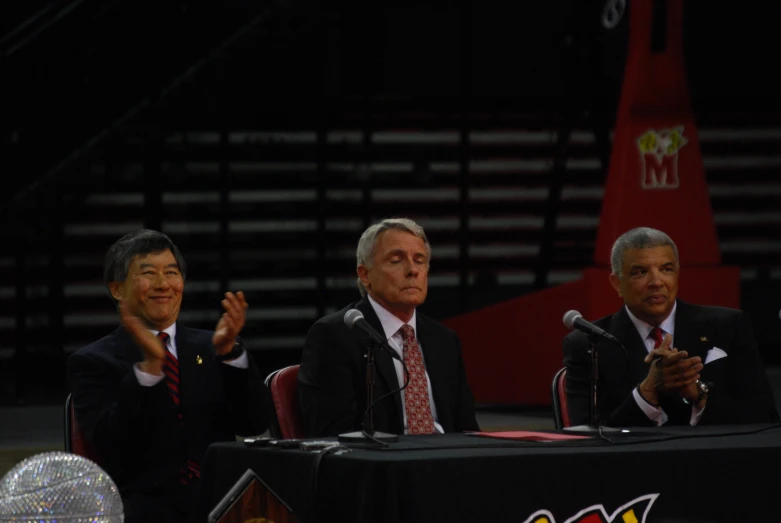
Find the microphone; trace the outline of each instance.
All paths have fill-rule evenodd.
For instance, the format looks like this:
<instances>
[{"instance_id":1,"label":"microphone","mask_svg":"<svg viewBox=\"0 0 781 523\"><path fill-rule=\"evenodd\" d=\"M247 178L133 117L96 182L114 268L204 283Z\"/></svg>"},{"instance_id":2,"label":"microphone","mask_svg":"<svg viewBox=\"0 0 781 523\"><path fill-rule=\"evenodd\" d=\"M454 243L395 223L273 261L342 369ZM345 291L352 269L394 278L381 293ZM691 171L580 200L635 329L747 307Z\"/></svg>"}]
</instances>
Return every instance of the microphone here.
<instances>
[{"instance_id":1,"label":"microphone","mask_svg":"<svg viewBox=\"0 0 781 523\"><path fill-rule=\"evenodd\" d=\"M375 371L374 352L373 347L369 347L366 357L366 366L367 406L365 411L361 430L337 435L340 443L352 443L364 445L370 442L385 446L389 443L398 441L398 435L375 431L372 414L373 407L380 401L403 390L409 384L409 372L403 360L396 351L392 349L383 336L367 323L362 312L356 309L350 309L344 314L343 321L349 329L358 329L367 334L375 346L384 350L392 357L401 361L406 379L403 386L389 391L374 400Z\"/></svg>"},{"instance_id":2,"label":"microphone","mask_svg":"<svg viewBox=\"0 0 781 523\"><path fill-rule=\"evenodd\" d=\"M578 311L574 310L570 310L563 316L563 322L566 327L570 329L577 329L589 335L603 338L616 343L620 345L621 343L616 337L584 319Z\"/></svg>"},{"instance_id":3,"label":"microphone","mask_svg":"<svg viewBox=\"0 0 781 523\"><path fill-rule=\"evenodd\" d=\"M375 344L381 347L393 357L398 360L403 361L396 351L388 345L387 340L375 329L366 321L362 312L356 309L350 309L344 315L343 320L346 326L351 329L358 329L366 333Z\"/></svg>"}]
</instances>

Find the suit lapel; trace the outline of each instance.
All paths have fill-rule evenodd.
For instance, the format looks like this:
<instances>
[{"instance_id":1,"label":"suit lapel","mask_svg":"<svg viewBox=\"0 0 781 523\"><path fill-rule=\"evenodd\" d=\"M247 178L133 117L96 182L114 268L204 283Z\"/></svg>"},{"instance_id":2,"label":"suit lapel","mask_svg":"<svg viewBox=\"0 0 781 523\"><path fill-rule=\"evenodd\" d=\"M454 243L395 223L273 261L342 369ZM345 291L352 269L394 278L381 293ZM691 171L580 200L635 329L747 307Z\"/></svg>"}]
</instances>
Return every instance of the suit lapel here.
<instances>
[{"instance_id":1,"label":"suit lapel","mask_svg":"<svg viewBox=\"0 0 781 523\"><path fill-rule=\"evenodd\" d=\"M625 307L622 307L614 316L610 328L610 333L622 341L627 352L628 362L628 374L627 378L630 384L635 384L645 379L648 373L648 365L644 360L648 353L645 344L626 311ZM602 358L600 361L600 368L603 362L617 362L614 364L623 366L622 358ZM623 369L616 369L608 375L620 376L624 374ZM612 345L608 350L622 350ZM607 343L603 343L600 348L605 347Z\"/></svg>"},{"instance_id":2,"label":"suit lapel","mask_svg":"<svg viewBox=\"0 0 781 523\"><path fill-rule=\"evenodd\" d=\"M400 388L400 386L395 367L392 357L383 350L379 349L374 352L377 375L385 381L388 391ZM368 300L365 296L355 307L362 312L367 322L379 333L384 336L384 330L379 319ZM400 423L403 418L401 415L402 411L402 407L400 394L394 394L393 397ZM375 395L374 400L378 399Z\"/></svg>"},{"instance_id":3,"label":"suit lapel","mask_svg":"<svg viewBox=\"0 0 781 523\"><path fill-rule=\"evenodd\" d=\"M687 351L689 357L700 356L704 363L707 352L712 346L706 334L707 330L707 325L703 325L697 318L694 308L690 305L679 300L676 312L674 342L674 347L678 349Z\"/></svg>"},{"instance_id":4,"label":"suit lapel","mask_svg":"<svg viewBox=\"0 0 781 523\"><path fill-rule=\"evenodd\" d=\"M444 344L438 343L429 326L426 318L419 314L417 316L417 335L425 363L426 371L429 378L432 390L432 395L437 412L438 422L444 427L449 427L449 413L445 408L448 405L443 396L446 392L445 386L447 379L439 373L446 372L442 364L436 365L437 361L441 362L445 359L442 351L449 350Z\"/></svg>"}]
</instances>

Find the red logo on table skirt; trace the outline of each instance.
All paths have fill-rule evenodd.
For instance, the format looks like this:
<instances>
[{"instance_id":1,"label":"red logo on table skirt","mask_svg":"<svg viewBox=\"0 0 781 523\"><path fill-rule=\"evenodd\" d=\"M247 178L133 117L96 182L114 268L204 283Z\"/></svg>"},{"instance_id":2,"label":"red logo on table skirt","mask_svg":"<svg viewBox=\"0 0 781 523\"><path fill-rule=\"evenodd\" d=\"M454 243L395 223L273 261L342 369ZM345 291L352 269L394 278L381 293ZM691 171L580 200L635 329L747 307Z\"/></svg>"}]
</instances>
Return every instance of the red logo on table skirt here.
<instances>
[{"instance_id":1,"label":"red logo on table skirt","mask_svg":"<svg viewBox=\"0 0 781 523\"><path fill-rule=\"evenodd\" d=\"M679 187L678 157L680 149L689 142L683 134L684 126L678 126L671 129L653 130L648 130L636 140L640 155L641 169L641 185L643 189L670 189Z\"/></svg>"},{"instance_id":2,"label":"red logo on table skirt","mask_svg":"<svg viewBox=\"0 0 781 523\"><path fill-rule=\"evenodd\" d=\"M562 523L645 523L648 514L653 504L660 494L656 493L638 497L616 509L612 514L608 515L603 505L594 505L580 511ZM523 523L557 523L551 512L547 510L539 510L526 519Z\"/></svg>"}]
</instances>

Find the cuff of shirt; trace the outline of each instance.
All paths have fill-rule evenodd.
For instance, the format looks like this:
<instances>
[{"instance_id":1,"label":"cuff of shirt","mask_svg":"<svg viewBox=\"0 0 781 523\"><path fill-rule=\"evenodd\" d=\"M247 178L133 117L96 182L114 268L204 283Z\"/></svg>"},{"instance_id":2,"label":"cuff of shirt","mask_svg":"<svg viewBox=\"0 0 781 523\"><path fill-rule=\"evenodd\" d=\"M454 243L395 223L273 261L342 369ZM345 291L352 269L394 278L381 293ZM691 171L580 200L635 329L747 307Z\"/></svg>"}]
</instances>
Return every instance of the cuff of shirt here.
<instances>
[{"instance_id":1,"label":"cuff of shirt","mask_svg":"<svg viewBox=\"0 0 781 523\"><path fill-rule=\"evenodd\" d=\"M246 348L243 353L239 357L232 360L224 361L223 363L230 366L242 369L246 369L249 367L249 363Z\"/></svg>"},{"instance_id":2,"label":"cuff of shirt","mask_svg":"<svg viewBox=\"0 0 781 523\"><path fill-rule=\"evenodd\" d=\"M134 372L138 381L141 386L147 387L151 387L157 385L164 377L164 373L158 376L141 371L138 363L135 363L133 367Z\"/></svg>"},{"instance_id":3,"label":"cuff of shirt","mask_svg":"<svg viewBox=\"0 0 781 523\"><path fill-rule=\"evenodd\" d=\"M692 413L690 421L690 425L693 426L697 426L700 420L705 409L705 407L699 408L695 406L695 407L692 408Z\"/></svg>"},{"instance_id":4,"label":"cuff of shirt","mask_svg":"<svg viewBox=\"0 0 781 523\"><path fill-rule=\"evenodd\" d=\"M661 426L667 422L668 418L665 412L660 408L655 407L648 403L640 394L636 387L633 391L633 396L638 406L646 415L651 421L655 422L657 426Z\"/></svg>"}]
</instances>

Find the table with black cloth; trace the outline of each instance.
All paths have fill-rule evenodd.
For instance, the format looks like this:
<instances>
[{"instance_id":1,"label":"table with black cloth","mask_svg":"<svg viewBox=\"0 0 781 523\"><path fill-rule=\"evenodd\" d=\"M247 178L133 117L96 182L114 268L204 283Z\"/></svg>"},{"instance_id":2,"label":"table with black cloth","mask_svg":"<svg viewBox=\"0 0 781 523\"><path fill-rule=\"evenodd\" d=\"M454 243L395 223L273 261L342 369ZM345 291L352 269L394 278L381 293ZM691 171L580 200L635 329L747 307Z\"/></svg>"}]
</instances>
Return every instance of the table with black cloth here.
<instances>
[{"instance_id":1,"label":"table with black cloth","mask_svg":"<svg viewBox=\"0 0 781 523\"><path fill-rule=\"evenodd\" d=\"M353 449L343 452L247 447L241 443L220 443L209 447L203 471L198 521L202 521L249 467L306 523L336 521L345 522L530 521L563 522L582 512L575 522L624 521L654 522L781 521L781 425L749 425L743 426L662 428L630 433L612 432L606 434L613 443L599 439L553 442L516 441L457 434L430 436L404 436L384 449ZM635 513L625 519L620 515L629 507Z\"/></svg>"}]
</instances>

